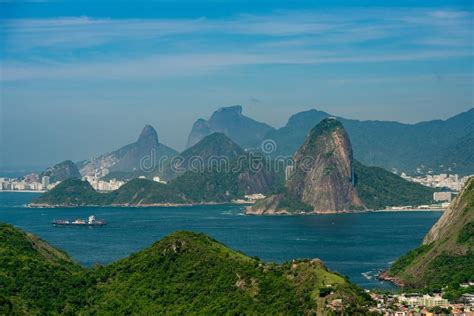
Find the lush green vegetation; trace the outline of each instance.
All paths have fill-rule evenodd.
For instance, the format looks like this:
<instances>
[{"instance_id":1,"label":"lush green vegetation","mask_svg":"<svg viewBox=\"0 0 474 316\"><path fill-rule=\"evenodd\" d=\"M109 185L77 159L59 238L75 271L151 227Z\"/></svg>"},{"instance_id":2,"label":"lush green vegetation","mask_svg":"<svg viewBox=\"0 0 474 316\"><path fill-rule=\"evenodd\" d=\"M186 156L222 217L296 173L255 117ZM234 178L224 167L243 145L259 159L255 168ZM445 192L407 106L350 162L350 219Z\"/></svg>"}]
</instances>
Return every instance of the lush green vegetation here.
<instances>
[{"instance_id":1,"label":"lush green vegetation","mask_svg":"<svg viewBox=\"0 0 474 316\"><path fill-rule=\"evenodd\" d=\"M448 298L456 298L466 291L472 292L472 289L460 289L460 283L474 280L474 243L472 238L474 230L474 178L471 178L461 193L457 196L443 216L426 237L423 245L411 251L396 261L388 271L389 275L396 278L408 287L416 289L439 289L443 288Z\"/></svg>"},{"instance_id":2,"label":"lush green vegetation","mask_svg":"<svg viewBox=\"0 0 474 316\"><path fill-rule=\"evenodd\" d=\"M83 181L77 178L70 178L60 183L53 189L43 194L32 202L34 203L50 205L54 205L58 204L66 206L102 205L108 204L112 202L114 196L107 194L101 194L95 191L91 185L87 181Z\"/></svg>"},{"instance_id":3,"label":"lush green vegetation","mask_svg":"<svg viewBox=\"0 0 474 316\"><path fill-rule=\"evenodd\" d=\"M76 286L80 283L78 278L83 269L72 261L66 254L50 246L43 241L29 234L23 232L8 225L0 223L0 314L19 314L56 313L69 310L69 306L64 302L69 301L74 302L75 298L80 298L81 294L77 290Z\"/></svg>"},{"instance_id":4,"label":"lush green vegetation","mask_svg":"<svg viewBox=\"0 0 474 316\"><path fill-rule=\"evenodd\" d=\"M422 255L426 253L431 249L431 245L422 245L410 251L406 254L401 257L395 262L394 262L390 268L391 273L396 274L402 271L421 255Z\"/></svg>"},{"instance_id":5,"label":"lush green vegetation","mask_svg":"<svg viewBox=\"0 0 474 316\"><path fill-rule=\"evenodd\" d=\"M409 182L394 174L382 168L376 167L367 167L354 160L353 166L355 175L355 184L360 198L369 209L383 209L389 206L394 206L409 205L413 206L433 203L432 198L434 190L430 188L414 183Z\"/></svg>"},{"instance_id":6,"label":"lush green vegetation","mask_svg":"<svg viewBox=\"0 0 474 316\"><path fill-rule=\"evenodd\" d=\"M294 212L298 211L303 212L309 212L313 211L313 207L312 206L305 203L299 199L291 196L289 193L284 193L281 199L278 204L277 210L285 210L290 212Z\"/></svg>"},{"instance_id":7,"label":"lush green vegetation","mask_svg":"<svg viewBox=\"0 0 474 316\"><path fill-rule=\"evenodd\" d=\"M84 269L70 260L67 255L36 238L3 223L0 227L0 312L10 314L211 314L324 314L328 311L326 305L335 299L342 299L344 311L352 315L365 315L367 306L372 303L369 297L359 288L351 284L342 276L329 272L319 260L299 260L279 265L266 263L230 249L210 237L190 232L175 232L148 248L110 265Z\"/></svg>"},{"instance_id":8,"label":"lush green vegetation","mask_svg":"<svg viewBox=\"0 0 474 316\"><path fill-rule=\"evenodd\" d=\"M468 222L470 223L466 223L461 230L458 237L458 242L461 243L466 243L471 242L471 244L474 240L474 222Z\"/></svg>"},{"instance_id":9,"label":"lush green vegetation","mask_svg":"<svg viewBox=\"0 0 474 316\"><path fill-rule=\"evenodd\" d=\"M200 170L189 170L177 177L169 166L165 172L168 178L174 178L165 185L142 179L133 179L113 193L96 193L89 184L78 179L68 179L55 188L36 199L32 204L75 206L96 205L137 205L173 203L177 204L214 202L223 203L242 198L245 194L262 193L268 195L280 193L283 197L277 208L292 211L310 211L311 207L293 197L295 192L286 193L281 162L269 161L267 157L256 153L245 153L241 148L222 133L215 133L208 136L182 154L183 169L187 170L194 163L190 160L198 157ZM409 182L381 168L364 166L354 161L355 184L361 199L369 209L380 209L388 206L428 204L431 200L433 189ZM343 129L341 123L336 120L326 119L311 130L311 134L306 145L305 155L314 156L319 146L315 142L318 137L335 130ZM304 177L302 169L297 165L291 179L295 183L302 182ZM140 172L116 172L112 175L123 177L138 176ZM329 165L324 172L328 174L333 173L335 166ZM214 164L208 160L212 158L217 158ZM330 156L333 152L324 154ZM219 157L228 159L219 160Z\"/></svg>"},{"instance_id":10,"label":"lush green vegetation","mask_svg":"<svg viewBox=\"0 0 474 316\"><path fill-rule=\"evenodd\" d=\"M264 193L276 191L281 184L282 172L276 172L272 169L275 165L265 160L263 156L254 153L241 156L238 160L231 161L229 165L224 168L220 166L214 166L202 172L189 171L165 184L158 183L147 179L135 179L127 183L117 190L109 193L98 193L87 182L76 179L69 179L63 182L55 188L45 193L33 201L31 205L56 205L73 206L96 205L138 205L162 203L173 203L180 204L185 203L230 202L235 199L242 198L245 194L258 193Z\"/></svg>"}]
</instances>

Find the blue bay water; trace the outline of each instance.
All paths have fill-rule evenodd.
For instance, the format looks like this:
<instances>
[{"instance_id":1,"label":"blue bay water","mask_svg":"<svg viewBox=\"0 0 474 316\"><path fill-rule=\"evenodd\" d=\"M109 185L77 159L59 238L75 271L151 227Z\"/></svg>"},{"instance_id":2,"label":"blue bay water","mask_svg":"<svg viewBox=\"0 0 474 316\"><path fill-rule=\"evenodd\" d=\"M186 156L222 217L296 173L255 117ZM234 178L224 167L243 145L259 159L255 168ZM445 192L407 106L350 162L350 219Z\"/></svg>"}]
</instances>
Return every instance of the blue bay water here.
<instances>
[{"instance_id":1,"label":"blue bay water","mask_svg":"<svg viewBox=\"0 0 474 316\"><path fill-rule=\"evenodd\" d=\"M188 230L205 233L234 249L239 250L251 256L257 256L263 260L279 263L296 258L321 258L330 269L349 277L352 281L365 288L391 288L390 284L376 280L375 276L378 271L387 268L396 258L419 245L423 237L440 216L442 212L390 212L301 216L243 216L243 207L234 205L181 207L167 208L163 207L143 208L72 208L32 209L25 207L37 194L33 193L17 193L1 192L0 197L0 222L6 222L39 236L53 245L66 251L77 261L86 266L97 264L107 264L125 257L146 247L170 233L177 230ZM66 219L85 218L91 214L108 222L107 227L52 227L51 222L55 219Z\"/></svg>"}]
</instances>

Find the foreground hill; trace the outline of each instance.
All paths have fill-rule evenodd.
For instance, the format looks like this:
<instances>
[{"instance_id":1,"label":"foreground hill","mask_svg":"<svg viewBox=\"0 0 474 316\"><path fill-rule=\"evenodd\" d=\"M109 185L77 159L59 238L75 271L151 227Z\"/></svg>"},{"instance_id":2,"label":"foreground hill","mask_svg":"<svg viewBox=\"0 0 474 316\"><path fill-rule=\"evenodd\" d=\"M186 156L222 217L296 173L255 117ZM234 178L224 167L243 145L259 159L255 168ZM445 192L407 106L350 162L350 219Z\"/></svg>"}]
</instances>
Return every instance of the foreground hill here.
<instances>
[{"instance_id":1,"label":"foreground hill","mask_svg":"<svg viewBox=\"0 0 474 316\"><path fill-rule=\"evenodd\" d=\"M75 284L78 276L83 270L79 265L75 263L63 252L55 248L38 238L6 224L0 223L0 315L25 314L37 314L56 313L67 310L66 302L74 295L78 295L75 290Z\"/></svg>"},{"instance_id":2,"label":"foreground hill","mask_svg":"<svg viewBox=\"0 0 474 316\"><path fill-rule=\"evenodd\" d=\"M407 287L418 288L424 287L435 288L441 288L448 285L452 288L459 288L460 283L474 280L474 177L471 177L460 194L455 199L439 220L431 229L425 237L422 245L397 260L383 276Z\"/></svg>"},{"instance_id":3,"label":"foreground hill","mask_svg":"<svg viewBox=\"0 0 474 316\"><path fill-rule=\"evenodd\" d=\"M87 314L248 314L311 314L326 315L330 309L329 304L335 300L341 300L334 308L352 315L366 315L371 300L362 290L348 282L344 277L330 272L319 260L299 260L281 265L265 263L230 249L215 240L204 235L190 232L175 232L146 249L108 266L85 269L75 264L63 253L36 238L6 224L0 224L0 279L3 287L0 296L0 312L7 314L48 314L52 313Z\"/></svg>"},{"instance_id":4,"label":"foreground hill","mask_svg":"<svg viewBox=\"0 0 474 316\"><path fill-rule=\"evenodd\" d=\"M304 213L324 213L343 212L370 209L384 208L388 206L421 204L431 201L432 190L413 183L409 183L396 175L380 168L372 167L367 167L353 160L351 142L342 124L334 118L328 118L323 120L312 129L302 146L298 149L293 158L294 164L292 174L287 180L283 191L259 202L253 206L247 208L247 214L281 214Z\"/></svg>"}]
</instances>

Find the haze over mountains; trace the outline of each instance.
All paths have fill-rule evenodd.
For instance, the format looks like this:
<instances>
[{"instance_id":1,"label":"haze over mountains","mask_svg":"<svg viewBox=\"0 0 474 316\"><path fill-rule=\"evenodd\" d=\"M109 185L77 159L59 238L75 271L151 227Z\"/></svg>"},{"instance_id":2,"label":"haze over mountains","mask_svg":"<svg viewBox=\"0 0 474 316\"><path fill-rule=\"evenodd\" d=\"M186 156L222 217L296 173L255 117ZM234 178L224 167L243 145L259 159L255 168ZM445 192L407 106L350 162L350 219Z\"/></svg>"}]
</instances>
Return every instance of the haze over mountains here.
<instances>
[{"instance_id":1,"label":"haze over mountains","mask_svg":"<svg viewBox=\"0 0 474 316\"><path fill-rule=\"evenodd\" d=\"M164 157L173 157L179 153L175 150L159 142L158 134L154 128L150 125L146 125L143 129L137 141L112 152L104 154L90 160L85 160L77 163L82 176L94 176L98 172L102 172L107 169L106 173L111 177L121 178L128 177L132 178L137 177L142 174L143 169L154 169Z\"/></svg>"},{"instance_id":2,"label":"haze over mountains","mask_svg":"<svg viewBox=\"0 0 474 316\"><path fill-rule=\"evenodd\" d=\"M337 117L346 129L351 139L355 158L366 165L382 167L386 169L413 174L419 170L426 173L430 170L436 173L444 172L457 173L464 175L474 173L474 139L474 108L446 120L436 120L412 124L406 124L389 121L367 121L348 119L341 117ZM212 124L205 127L214 126L223 127L219 130L211 130L223 132L244 148L254 148L260 146L257 140L270 139L276 142L276 148L271 156L292 156L304 140L310 129L325 118L334 116L328 113L314 109L298 113L290 117L286 125L280 129L267 128L265 135L260 134L266 129L262 127L253 139L246 141L248 137L238 137L234 135L247 135L256 126L264 126L242 115L241 108L230 107L217 110L211 117ZM195 141L201 138L204 133L197 127L203 122L199 119L195 124L188 139ZM228 112L235 112L234 115L220 115ZM234 124L237 119L240 123ZM205 131L210 134L209 129Z\"/></svg>"},{"instance_id":3,"label":"haze over mountains","mask_svg":"<svg viewBox=\"0 0 474 316\"><path fill-rule=\"evenodd\" d=\"M227 107L221 108L214 112L209 120L198 119L194 124L188 138L187 147L193 146L195 144L200 140L214 132L220 132L224 133L241 146L245 148L255 146L259 146L266 134L274 130L274 128L264 123L252 119L242 114L242 106L238 105Z\"/></svg>"},{"instance_id":4,"label":"haze over mountains","mask_svg":"<svg viewBox=\"0 0 474 316\"><path fill-rule=\"evenodd\" d=\"M431 203L433 189L407 181L392 173L381 168L365 166L354 161L349 139L341 123L332 117L324 120L314 128L294 157L295 169L288 181L284 181L283 170L287 170L281 161L272 160L257 152L246 152L223 133L212 133L181 154L178 167L183 170L176 170L173 163L165 164L162 174L166 175L169 180L167 185L146 179L132 179L117 190L107 193L97 193L88 182L76 178L64 181L32 202L29 206L66 206L70 207L99 205L142 206L229 203L244 199L245 195L259 193L271 196L247 213L256 214L305 213L351 211L369 208L374 209L402 205L417 205ZM161 170L139 170L149 179ZM312 163L307 165L309 157ZM304 171L301 167L308 167ZM363 200L359 198L359 191Z\"/></svg>"},{"instance_id":5,"label":"haze over mountains","mask_svg":"<svg viewBox=\"0 0 474 316\"><path fill-rule=\"evenodd\" d=\"M446 120L437 120L412 124L405 124L387 121L367 121L355 120L338 117L350 137L355 159L368 166L378 166L390 171L403 172L410 174L423 173L457 173L464 176L474 172L474 108ZM322 120L332 116L328 113L316 110L304 111L291 116L285 126L277 129L243 115L241 106L232 106L218 109L211 116L210 120L198 119L193 126L188 138L188 149L182 152L184 164L188 163L192 153L189 149L207 136L217 133L224 135L240 146L240 150L261 151L263 142L269 139L274 146L266 154L273 158L291 157L303 143L310 130ZM149 176L158 175L168 179L174 178L175 174L162 166L162 162L178 155L177 151L159 142L158 134L152 126L146 125L136 142L92 159L78 162L77 166L82 176L106 175L104 179L132 179L142 175ZM218 147L212 150L215 155L220 155ZM224 148L226 142L220 137ZM206 154L200 153L201 157Z\"/></svg>"}]
</instances>

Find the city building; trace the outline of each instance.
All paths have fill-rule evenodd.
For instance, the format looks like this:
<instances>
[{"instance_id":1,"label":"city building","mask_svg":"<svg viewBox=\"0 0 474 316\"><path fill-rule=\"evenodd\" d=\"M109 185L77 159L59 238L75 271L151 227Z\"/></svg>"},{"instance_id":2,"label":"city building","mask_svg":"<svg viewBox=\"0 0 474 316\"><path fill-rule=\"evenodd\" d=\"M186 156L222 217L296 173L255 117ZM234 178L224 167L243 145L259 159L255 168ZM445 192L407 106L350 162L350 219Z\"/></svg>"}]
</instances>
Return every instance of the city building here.
<instances>
[{"instance_id":1,"label":"city building","mask_svg":"<svg viewBox=\"0 0 474 316\"><path fill-rule=\"evenodd\" d=\"M160 183L166 184L166 181L161 180L159 176L155 176L154 178L153 176L153 181Z\"/></svg>"},{"instance_id":2,"label":"city building","mask_svg":"<svg viewBox=\"0 0 474 316\"><path fill-rule=\"evenodd\" d=\"M450 191L446 192L434 192L433 195L433 200L436 201L444 201L451 202L452 198L452 192L448 192Z\"/></svg>"},{"instance_id":3,"label":"city building","mask_svg":"<svg viewBox=\"0 0 474 316\"><path fill-rule=\"evenodd\" d=\"M459 177L458 173L450 175L443 173L444 174L434 175L413 176L409 176L404 173L403 172L400 176L406 180L412 182L418 183L429 187L436 188L446 188L452 191L459 192L462 188L470 176Z\"/></svg>"},{"instance_id":4,"label":"city building","mask_svg":"<svg viewBox=\"0 0 474 316\"><path fill-rule=\"evenodd\" d=\"M42 179L41 178L43 188L45 188L46 189L50 183L50 177L48 176L43 176Z\"/></svg>"}]
</instances>

